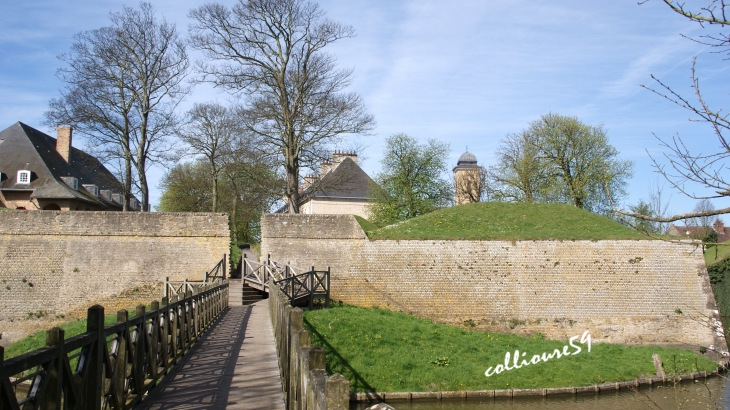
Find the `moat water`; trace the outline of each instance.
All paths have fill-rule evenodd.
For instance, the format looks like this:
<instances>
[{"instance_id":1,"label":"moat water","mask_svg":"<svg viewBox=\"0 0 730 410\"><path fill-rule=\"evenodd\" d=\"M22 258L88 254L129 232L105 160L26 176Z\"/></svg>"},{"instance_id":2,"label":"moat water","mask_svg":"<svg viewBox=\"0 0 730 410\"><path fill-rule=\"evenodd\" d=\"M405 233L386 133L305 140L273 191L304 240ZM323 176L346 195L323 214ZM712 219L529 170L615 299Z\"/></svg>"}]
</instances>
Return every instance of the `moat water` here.
<instances>
[{"instance_id":1,"label":"moat water","mask_svg":"<svg viewBox=\"0 0 730 410\"><path fill-rule=\"evenodd\" d=\"M605 392L598 394L590 394L540 397L536 398L505 398L476 400L446 400L435 402L415 401L411 402L397 401L389 404L397 410L407 409L420 410L450 409L473 410L481 409L512 410L538 409L543 410L572 410L595 409L618 410L659 410L680 409L687 410L730 409L730 381L723 376L696 382L684 382L675 386L669 385L655 388L643 387L637 391L623 390L616 392ZM352 405L351 410L363 410L375 403Z\"/></svg>"}]
</instances>

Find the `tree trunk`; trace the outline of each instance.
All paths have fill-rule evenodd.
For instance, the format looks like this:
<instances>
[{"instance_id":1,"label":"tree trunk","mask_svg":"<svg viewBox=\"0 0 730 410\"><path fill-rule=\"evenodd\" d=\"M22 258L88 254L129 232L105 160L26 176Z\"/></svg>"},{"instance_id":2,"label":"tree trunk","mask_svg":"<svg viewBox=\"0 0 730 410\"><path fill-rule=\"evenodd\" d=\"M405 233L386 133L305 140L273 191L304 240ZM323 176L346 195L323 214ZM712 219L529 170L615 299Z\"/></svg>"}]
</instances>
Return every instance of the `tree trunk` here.
<instances>
[{"instance_id":1,"label":"tree trunk","mask_svg":"<svg viewBox=\"0 0 730 410\"><path fill-rule=\"evenodd\" d=\"M287 178L286 196L288 203L289 213L293 214L297 214L300 212L299 205L299 200L300 198L299 193L298 174L299 170L298 163L298 157L290 153L288 159L286 168Z\"/></svg>"}]
</instances>

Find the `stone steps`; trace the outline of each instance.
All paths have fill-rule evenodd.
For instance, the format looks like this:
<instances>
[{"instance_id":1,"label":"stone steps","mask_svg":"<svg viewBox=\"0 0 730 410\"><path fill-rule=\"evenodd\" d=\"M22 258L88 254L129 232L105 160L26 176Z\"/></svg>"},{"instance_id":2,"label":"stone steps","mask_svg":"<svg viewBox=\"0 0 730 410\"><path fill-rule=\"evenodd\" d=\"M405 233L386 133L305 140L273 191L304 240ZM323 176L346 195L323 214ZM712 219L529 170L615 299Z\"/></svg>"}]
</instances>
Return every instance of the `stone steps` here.
<instances>
[{"instance_id":1,"label":"stone steps","mask_svg":"<svg viewBox=\"0 0 730 410\"><path fill-rule=\"evenodd\" d=\"M242 305L249 305L265 298L258 290L247 285L242 286L241 301Z\"/></svg>"}]
</instances>

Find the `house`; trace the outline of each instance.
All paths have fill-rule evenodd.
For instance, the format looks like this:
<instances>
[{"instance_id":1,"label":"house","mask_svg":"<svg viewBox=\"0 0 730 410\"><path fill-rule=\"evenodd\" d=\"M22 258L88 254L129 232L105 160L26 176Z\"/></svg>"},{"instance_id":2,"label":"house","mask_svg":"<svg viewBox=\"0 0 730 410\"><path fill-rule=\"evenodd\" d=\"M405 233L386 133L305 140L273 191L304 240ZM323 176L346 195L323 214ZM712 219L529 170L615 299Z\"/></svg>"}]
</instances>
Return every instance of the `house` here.
<instances>
[{"instance_id":1,"label":"house","mask_svg":"<svg viewBox=\"0 0 730 410\"><path fill-rule=\"evenodd\" d=\"M115 176L96 158L78 149L72 147L72 128L67 126L59 126L56 139L21 122L17 123L0 132L0 206L12 209L37 210L99 210L120 211L123 207L123 186ZM132 197L130 207L135 210L140 210L139 202Z\"/></svg>"},{"instance_id":2,"label":"house","mask_svg":"<svg viewBox=\"0 0 730 410\"><path fill-rule=\"evenodd\" d=\"M700 239L706 235L709 231L708 228L701 226L693 226L677 225L671 224L666 234L686 237L694 239ZM718 238L717 243L727 241L730 234L730 228L726 228L720 219L716 219L711 228L713 230L717 232Z\"/></svg>"},{"instance_id":3,"label":"house","mask_svg":"<svg viewBox=\"0 0 730 410\"><path fill-rule=\"evenodd\" d=\"M304 177L304 183L300 192L300 214L352 214L367 218L369 213L367 207L370 187L375 183L362 169L357 163L357 156L356 152L334 151L331 160L321 162L319 175L308 175ZM288 212L288 206L283 206L277 213L284 213Z\"/></svg>"}]
</instances>

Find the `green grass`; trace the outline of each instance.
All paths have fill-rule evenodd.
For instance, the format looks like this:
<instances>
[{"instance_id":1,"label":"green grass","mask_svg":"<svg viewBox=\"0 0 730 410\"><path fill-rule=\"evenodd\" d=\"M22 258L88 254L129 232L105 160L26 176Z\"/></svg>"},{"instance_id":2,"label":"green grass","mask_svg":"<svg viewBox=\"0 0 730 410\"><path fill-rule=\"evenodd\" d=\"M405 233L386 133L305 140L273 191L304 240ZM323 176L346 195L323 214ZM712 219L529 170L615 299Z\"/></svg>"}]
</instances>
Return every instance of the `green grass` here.
<instances>
[{"instance_id":1,"label":"green grass","mask_svg":"<svg viewBox=\"0 0 730 410\"><path fill-rule=\"evenodd\" d=\"M381 223L376 223L369 221L366 219L356 215L354 217L358 222L367 235L370 235L370 232L372 232L376 230L384 227L388 225L387 224Z\"/></svg>"},{"instance_id":2,"label":"green grass","mask_svg":"<svg viewBox=\"0 0 730 410\"><path fill-rule=\"evenodd\" d=\"M366 309L348 306L337 306L332 308L305 312L305 326L313 332L312 344L323 346L327 353L327 374L341 373L350 380L352 391L438 391L582 386L605 382L631 380L643 375L655 376L652 354L661 354L668 375L716 369L717 364L686 350L648 346L636 347L607 344L594 344L590 353L584 343L582 352L486 377L485 370L504 362L506 352L527 352L527 358L544 353L550 353L568 344L568 340L546 340L539 336L531 337L482 332L434 323L398 312L375 308ZM585 329L575 328L575 334L580 336Z\"/></svg>"},{"instance_id":3,"label":"green grass","mask_svg":"<svg viewBox=\"0 0 730 410\"><path fill-rule=\"evenodd\" d=\"M705 261L707 266L717 263L721 261L730 255L730 242L724 242L726 243L721 243L716 247L711 247L706 250L704 255ZM715 255L717 250L717 256Z\"/></svg>"},{"instance_id":4,"label":"green grass","mask_svg":"<svg viewBox=\"0 0 730 410\"><path fill-rule=\"evenodd\" d=\"M649 239L649 237L610 219L569 205L557 204L501 203L473 203L443 209L383 228L375 229L368 223L363 224L364 220L358 219L361 225L371 239L462 240L601 240Z\"/></svg>"},{"instance_id":5,"label":"green grass","mask_svg":"<svg viewBox=\"0 0 730 410\"><path fill-rule=\"evenodd\" d=\"M5 350L5 359L18 356L46 346L46 331L41 331L31 335L12 344ZM85 332L86 330L86 319L69 322L59 326L64 332L64 338L67 339ZM116 322L116 313L109 315L105 315L105 325L109 325ZM129 316L134 316L134 310L131 310Z\"/></svg>"}]
</instances>

